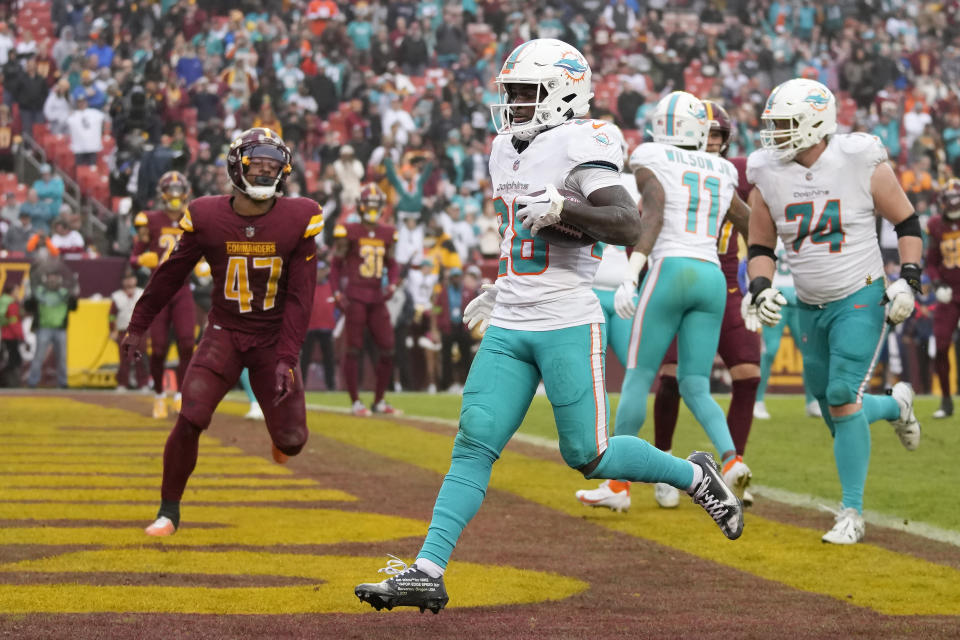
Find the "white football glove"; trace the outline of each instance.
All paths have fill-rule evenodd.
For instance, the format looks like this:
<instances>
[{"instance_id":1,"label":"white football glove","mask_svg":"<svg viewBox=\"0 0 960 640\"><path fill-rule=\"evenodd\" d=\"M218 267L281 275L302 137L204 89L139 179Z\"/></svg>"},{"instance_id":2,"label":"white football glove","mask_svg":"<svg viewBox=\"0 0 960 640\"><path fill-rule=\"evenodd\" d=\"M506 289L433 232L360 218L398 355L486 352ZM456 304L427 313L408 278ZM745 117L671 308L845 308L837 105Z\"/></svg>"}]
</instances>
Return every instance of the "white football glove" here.
<instances>
[{"instance_id":1,"label":"white football glove","mask_svg":"<svg viewBox=\"0 0 960 640\"><path fill-rule=\"evenodd\" d=\"M614 309L617 315L623 319L630 319L634 316L637 306L637 282L630 280L624 280L615 292L614 301Z\"/></svg>"},{"instance_id":2,"label":"white football glove","mask_svg":"<svg viewBox=\"0 0 960 640\"><path fill-rule=\"evenodd\" d=\"M753 302L759 321L766 326L776 326L782 318L781 308L787 304L787 300L780 291L772 287L769 287L759 292L754 298Z\"/></svg>"},{"instance_id":3,"label":"white football glove","mask_svg":"<svg viewBox=\"0 0 960 640\"><path fill-rule=\"evenodd\" d=\"M752 332L757 332L761 330L761 325L756 306L752 304L750 295L742 296L741 307L741 314L747 329Z\"/></svg>"},{"instance_id":4,"label":"white football glove","mask_svg":"<svg viewBox=\"0 0 960 640\"><path fill-rule=\"evenodd\" d=\"M914 291L905 279L900 278L887 287L885 291L884 301L887 305L886 313L887 317L887 322L892 325L900 324L912 315L915 305L915 300Z\"/></svg>"},{"instance_id":5,"label":"white football glove","mask_svg":"<svg viewBox=\"0 0 960 640\"><path fill-rule=\"evenodd\" d=\"M467 305L463 313L463 321L469 330L473 331L475 327L479 326L479 332L483 333L489 325L489 321L495 302L498 290L495 284L484 284L481 288L482 292Z\"/></svg>"},{"instance_id":6,"label":"white football glove","mask_svg":"<svg viewBox=\"0 0 960 640\"><path fill-rule=\"evenodd\" d=\"M941 285L935 289L935 297L937 301L943 304L949 304L952 300L953 294L951 286Z\"/></svg>"},{"instance_id":7,"label":"white football glove","mask_svg":"<svg viewBox=\"0 0 960 640\"><path fill-rule=\"evenodd\" d=\"M548 183L543 194L536 196L523 195L516 198L515 203L516 216L521 222L524 227L531 230L532 235L536 236L542 228L555 224L560 221L560 217L564 202L564 198L559 193L554 185Z\"/></svg>"}]
</instances>

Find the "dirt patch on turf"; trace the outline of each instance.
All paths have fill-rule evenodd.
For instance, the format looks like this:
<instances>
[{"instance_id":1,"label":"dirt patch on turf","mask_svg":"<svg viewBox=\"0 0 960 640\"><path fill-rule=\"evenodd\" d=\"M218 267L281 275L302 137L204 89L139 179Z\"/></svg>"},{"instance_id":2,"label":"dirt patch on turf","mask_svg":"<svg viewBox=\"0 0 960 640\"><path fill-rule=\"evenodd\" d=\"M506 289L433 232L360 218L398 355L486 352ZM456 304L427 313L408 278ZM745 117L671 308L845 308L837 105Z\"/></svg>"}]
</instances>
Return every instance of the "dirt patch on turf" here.
<instances>
[{"instance_id":1,"label":"dirt patch on turf","mask_svg":"<svg viewBox=\"0 0 960 640\"><path fill-rule=\"evenodd\" d=\"M0 617L0 635L19 638L324 638L455 638L459 640L501 638L557 639L576 638L803 638L960 637L960 621L955 617L886 616L821 595L804 592L628 535L604 529L586 518L563 514L502 491L490 490L481 511L464 532L455 555L457 560L494 565L499 564L570 575L591 584L588 590L560 602L447 610L436 616L407 609L361 615L231 616L138 614L36 614ZM338 504L337 509L365 511L429 520L442 475L314 435L303 452L288 464L299 477L313 477L326 488L338 488L357 496L358 502ZM960 552L955 548L877 527L868 527L869 542L951 566L960 566ZM218 414L210 428L210 435L254 455L269 458L269 439L262 424ZM286 553L306 552L366 556L393 554L411 560L421 544L420 538L369 544L350 543L282 549ZM755 511L764 517L819 529L829 524L829 515L760 501ZM191 579L201 586L276 586L284 579L268 576L216 577L175 575L152 583L182 585ZM88 573L80 577L57 575L67 581L103 584L138 584L115 575ZM150 398L111 397L108 405L148 413ZM12 560L40 557L68 549L23 546ZM518 443L509 445L527 455L559 461L559 454ZM24 584L24 576L0 574L0 582ZM423 425L424 429L450 434L448 427ZM29 583L42 584L50 577L30 577ZM152 517L153 507L145 507L145 521ZM362 575L356 581L373 580L377 575ZM91 402L92 396L78 395L77 400Z\"/></svg>"}]
</instances>

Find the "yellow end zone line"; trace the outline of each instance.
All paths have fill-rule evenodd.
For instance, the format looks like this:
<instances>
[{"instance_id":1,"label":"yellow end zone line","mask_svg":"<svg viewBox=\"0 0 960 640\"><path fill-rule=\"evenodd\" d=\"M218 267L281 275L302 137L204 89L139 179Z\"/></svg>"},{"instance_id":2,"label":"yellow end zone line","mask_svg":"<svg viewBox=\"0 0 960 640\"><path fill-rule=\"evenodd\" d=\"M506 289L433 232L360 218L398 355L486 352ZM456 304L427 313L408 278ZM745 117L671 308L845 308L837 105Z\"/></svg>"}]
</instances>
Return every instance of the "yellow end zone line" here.
<instances>
[{"instance_id":1,"label":"yellow end zone line","mask_svg":"<svg viewBox=\"0 0 960 640\"><path fill-rule=\"evenodd\" d=\"M573 498L574 492L592 484L562 464L536 459L508 450L494 467L490 486L575 517L592 516L599 526L641 538L801 590L822 594L889 615L960 615L960 571L865 543L848 547L825 545L820 541L821 531L776 522L748 513L743 537L736 542L727 541L703 511L690 503L674 511L639 507L627 515L588 512ZM441 474L448 470L453 439L393 421L338 416L334 422L322 415L308 414L308 423L312 431L339 442Z\"/></svg>"}]
</instances>

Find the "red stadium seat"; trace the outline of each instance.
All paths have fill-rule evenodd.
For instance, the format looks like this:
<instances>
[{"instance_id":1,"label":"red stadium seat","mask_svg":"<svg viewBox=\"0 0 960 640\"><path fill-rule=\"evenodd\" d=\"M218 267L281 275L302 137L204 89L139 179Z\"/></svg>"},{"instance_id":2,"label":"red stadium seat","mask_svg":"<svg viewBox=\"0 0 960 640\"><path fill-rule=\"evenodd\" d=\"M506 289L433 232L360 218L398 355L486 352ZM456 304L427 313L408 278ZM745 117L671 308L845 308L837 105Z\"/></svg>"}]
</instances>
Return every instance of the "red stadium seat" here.
<instances>
[{"instance_id":1,"label":"red stadium seat","mask_svg":"<svg viewBox=\"0 0 960 640\"><path fill-rule=\"evenodd\" d=\"M27 186L28 185L17 183L13 189L18 203L22 203L26 200L29 189Z\"/></svg>"},{"instance_id":2,"label":"red stadium seat","mask_svg":"<svg viewBox=\"0 0 960 640\"><path fill-rule=\"evenodd\" d=\"M19 182L15 174L13 173L0 173L0 193L7 193L16 191L16 188Z\"/></svg>"}]
</instances>

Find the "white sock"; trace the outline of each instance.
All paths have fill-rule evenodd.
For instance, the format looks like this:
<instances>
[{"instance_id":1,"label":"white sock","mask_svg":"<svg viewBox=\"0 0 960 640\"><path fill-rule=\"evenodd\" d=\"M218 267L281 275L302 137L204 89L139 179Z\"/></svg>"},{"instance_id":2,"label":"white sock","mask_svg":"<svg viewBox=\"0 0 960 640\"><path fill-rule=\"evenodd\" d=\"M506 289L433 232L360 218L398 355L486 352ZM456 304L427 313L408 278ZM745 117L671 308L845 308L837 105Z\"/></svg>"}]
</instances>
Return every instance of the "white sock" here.
<instances>
[{"instance_id":1,"label":"white sock","mask_svg":"<svg viewBox=\"0 0 960 640\"><path fill-rule=\"evenodd\" d=\"M446 570L429 559L418 557L414 564L418 569L432 578L441 578Z\"/></svg>"},{"instance_id":2,"label":"white sock","mask_svg":"<svg viewBox=\"0 0 960 640\"><path fill-rule=\"evenodd\" d=\"M181 392L176 392L174 396L174 398L176 401L180 401L182 397L182 396Z\"/></svg>"},{"instance_id":3,"label":"white sock","mask_svg":"<svg viewBox=\"0 0 960 640\"><path fill-rule=\"evenodd\" d=\"M687 490L688 493L692 494L703 479L703 469L698 465L691 462L690 463L693 468L693 481L691 485Z\"/></svg>"},{"instance_id":4,"label":"white sock","mask_svg":"<svg viewBox=\"0 0 960 640\"><path fill-rule=\"evenodd\" d=\"M154 396L158 399L164 399L166 398L165 394L161 392L162 393L158 393Z\"/></svg>"}]
</instances>

